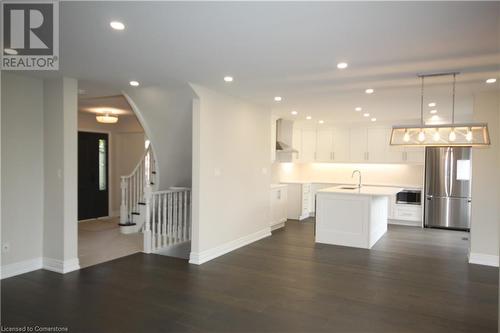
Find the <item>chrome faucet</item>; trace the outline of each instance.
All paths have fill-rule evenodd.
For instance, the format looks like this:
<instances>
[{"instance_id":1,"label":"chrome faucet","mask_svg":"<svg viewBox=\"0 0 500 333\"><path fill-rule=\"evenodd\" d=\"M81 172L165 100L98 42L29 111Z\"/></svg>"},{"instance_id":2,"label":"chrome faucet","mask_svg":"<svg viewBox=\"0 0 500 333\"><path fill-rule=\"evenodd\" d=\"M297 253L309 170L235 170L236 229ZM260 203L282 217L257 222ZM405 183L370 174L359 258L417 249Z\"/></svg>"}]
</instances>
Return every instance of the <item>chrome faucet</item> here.
<instances>
[{"instance_id":1,"label":"chrome faucet","mask_svg":"<svg viewBox=\"0 0 500 333\"><path fill-rule=\"evenodd\" d=\"M362 182L362 178L361 171L359 170L354 170L352 173L351 178L353 178L356 172L357 174L358 172L359 176L358 188L361 188L362 184L361 186Z\"/></svg>"}]
</instances>

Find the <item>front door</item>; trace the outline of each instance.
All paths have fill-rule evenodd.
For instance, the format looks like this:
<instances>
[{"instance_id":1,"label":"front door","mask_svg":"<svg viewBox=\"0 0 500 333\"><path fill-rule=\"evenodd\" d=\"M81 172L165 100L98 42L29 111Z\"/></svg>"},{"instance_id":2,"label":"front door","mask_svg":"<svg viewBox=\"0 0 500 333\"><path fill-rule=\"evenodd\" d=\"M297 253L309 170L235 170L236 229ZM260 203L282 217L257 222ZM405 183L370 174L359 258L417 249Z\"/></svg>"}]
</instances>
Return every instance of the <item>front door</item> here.
<instances>
[{"instance_id":1,"label":"front door","mask_svg":"<svg viewBox=\"0 0 500 333\"><path fill-rule=\"evenodd\" d=\"M78 132L78 219L82 220L106 216L108 216L108 190L108 135L103 133Z\"/></svg>"}]
</instances>

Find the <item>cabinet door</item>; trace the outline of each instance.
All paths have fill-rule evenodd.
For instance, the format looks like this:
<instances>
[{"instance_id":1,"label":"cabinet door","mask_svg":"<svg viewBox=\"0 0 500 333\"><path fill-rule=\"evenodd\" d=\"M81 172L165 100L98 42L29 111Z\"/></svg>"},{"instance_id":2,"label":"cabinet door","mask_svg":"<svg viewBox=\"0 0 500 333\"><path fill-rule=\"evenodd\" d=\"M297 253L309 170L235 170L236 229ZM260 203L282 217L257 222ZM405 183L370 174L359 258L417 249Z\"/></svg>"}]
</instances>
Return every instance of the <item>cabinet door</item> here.
<instances>
[{"instance_id":1,"label":"cabinet door","mask_svg":"<svg viewBox=\"0 0 500 333\"><path fill-rule=\"evenodd\" d=\"M337 162L348 162L350 159L349 152L350 148L349 141L349 129L344 129L336 128L333 132L333 150L332 159Z\"/></svg>"},{"instance_id":2,"label":"cabinet door","mask_svg":"<svg viewBox=\"0 0 500 333\"><path fill-rule=\"evenodd\" d=\"M300 160L303 162L312 162L315 160L316 150L316 129L302 129L301 146L302 151Z\"/></svg>"},{"instance_id":3,"label":"cabinet door","mask_svg":"<svg viewBox=\"0 0 500 333\"><path fill-rule=\"evenodd\" d=\"M298 150L298 153L293 153L292 156L292 162L299 162L302 156L302 143L301 145L302 137L302 133L300 128L294 126L292 136L292 147L297 150Z\"/></svg>"},{"instance_id":4,"label":"cabinet door","mask_svg":"<svg viewBox=\"0 0 500 333\"><path fill-rule=\"evenodd\" d=\"M352 128L349 130L350 144L350 160L353 162L366 162L367 156L367 132L365 128Z\"/></svg>"},{"instance_id":5,"label":"cabinet door","mask_svg":"<svg viewBox=\"0 0 500 333\"><path fill-rule=\"evenodd\" d=\"M387 130L384 128L367 128L367 159L371 162L385 162L386 152L388 146L388 142L386 142L386 134Z\"/></svg>"},{"instance_id":6,"label":"cabinet door","mask_svg":"<svg viewBox=\"0 0 500 333\"><path fill-rule=\"evenodd\" d=\"M330 162L333 158L333 129L319 129L317 132L316 152L316 156L315 160L322 162Z\"/></svg>"},{"instance_id":7,"label":"cabinet door","mask_svg":"<svg viewBox=\"0 0 500 333\"><path fill-rule=\"evenodd\" d=\"M405 162L408 163L423 164L425 159L425 148L421 147L407 147L405 150L406 159Z\"/></svg>"}]
</instances>

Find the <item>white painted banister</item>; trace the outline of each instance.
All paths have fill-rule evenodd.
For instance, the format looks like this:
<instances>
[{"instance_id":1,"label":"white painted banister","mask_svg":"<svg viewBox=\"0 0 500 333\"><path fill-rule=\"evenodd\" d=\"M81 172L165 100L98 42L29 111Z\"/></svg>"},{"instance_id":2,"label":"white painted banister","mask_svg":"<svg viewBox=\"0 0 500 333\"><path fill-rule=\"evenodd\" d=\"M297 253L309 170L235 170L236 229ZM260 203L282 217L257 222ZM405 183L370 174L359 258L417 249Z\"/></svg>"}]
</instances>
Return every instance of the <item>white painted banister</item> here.
<instances>
[{"instance_id":1,"label":"white painted banister","mask_svg":"<svg viewBox=\"0 0 500 333\"><path fill-rule=\"evenodd\" d=\"M139 162L134 169L129 175L121 177L121 195L120 218L120 225L123 226L132 225L134 221L134 216L140 214L140 206L145 204L145 192L146 186L151 186L155 184L156 177L155 160L150 146L148 146Z\"/></svg>"},{"instance_id":2,"label":"white painted banister","mask_svg":"<svg viewBox=\"0 0 500 333\"><path fill-rule=\"evenodd\" d=\"M162 248L191 240L191 215L190 211L191 203L191 190L188 188L172 188L168 190L152 192L150 196L146 196L146 220L144 228L144 253L150 253Z\"/></svg>"}]
</instances>

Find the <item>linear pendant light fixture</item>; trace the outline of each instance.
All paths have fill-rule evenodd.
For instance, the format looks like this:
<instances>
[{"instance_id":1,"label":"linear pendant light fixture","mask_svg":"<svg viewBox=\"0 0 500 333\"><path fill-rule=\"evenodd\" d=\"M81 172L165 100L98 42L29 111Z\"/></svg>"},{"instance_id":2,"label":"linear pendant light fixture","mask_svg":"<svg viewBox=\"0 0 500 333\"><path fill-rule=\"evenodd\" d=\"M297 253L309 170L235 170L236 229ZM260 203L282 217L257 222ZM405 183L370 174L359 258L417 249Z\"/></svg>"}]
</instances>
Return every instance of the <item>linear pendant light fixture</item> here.
<instances>
[{"instance_id":1,"label":"linear pendant light fixture","mask_svg":"<svg viewBox=\"0 0 500 333\"><path fill-rule=\"evenodd\" d=\"M490 140L487 123L455 123L455 96L456 76L459 72L452 72L450 73L442 73L422 75L417 75L421 80L421 111L420 124L416 125L409 125L393 126L390 141L390 145L399 146L486 146L490 145ZM452 113L452 120L450 124L438 124L428 125L424 124L423 115L424 105L424 78L429 77L436 77L439 76L453 76Z\"/></svg>"}]
</instances>

